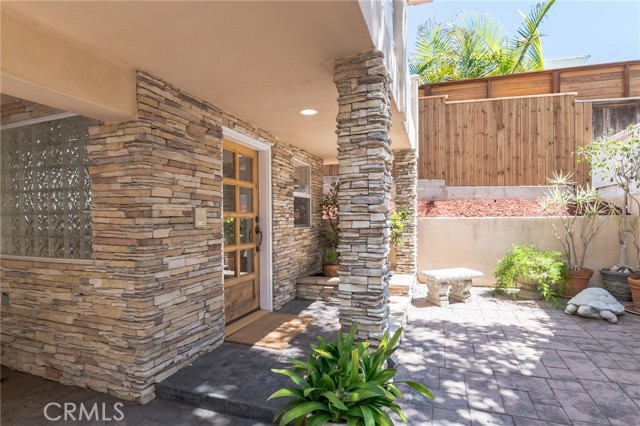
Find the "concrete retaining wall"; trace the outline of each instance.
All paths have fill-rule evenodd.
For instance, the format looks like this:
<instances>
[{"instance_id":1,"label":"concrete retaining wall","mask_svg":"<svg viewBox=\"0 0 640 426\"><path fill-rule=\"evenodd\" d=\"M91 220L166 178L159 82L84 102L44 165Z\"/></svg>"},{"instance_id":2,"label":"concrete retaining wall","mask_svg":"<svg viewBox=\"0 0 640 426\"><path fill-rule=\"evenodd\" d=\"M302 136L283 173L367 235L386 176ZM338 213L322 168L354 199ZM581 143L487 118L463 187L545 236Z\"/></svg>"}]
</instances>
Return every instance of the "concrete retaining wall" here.
<instances>
[{"instance_id":1,"label":"concrete retaining wall","mask_svg":"<svg viewBox=\"0 0 640 426\"><path fill-rule=\"evenodd\" d=\"M477 285L493 286L495 282L492 272L498 261L514 243L533 243L543 248L562 251L562 246L554 237L551 219L545 218L418 218L418 271L441 268L456 267L469 267L483 272L486 277L473 281ZM602 286L602 280L597 269L615 264L618 260L619 248L617 236L617 224L612 218L605 223L591 245L584 266L597 270L589 285L594 286ZM636 267L635 251L630 249L628 255L628 262ZM556 218L558 229L562 230L561 222Z\"/></svg>"}]
</instances>

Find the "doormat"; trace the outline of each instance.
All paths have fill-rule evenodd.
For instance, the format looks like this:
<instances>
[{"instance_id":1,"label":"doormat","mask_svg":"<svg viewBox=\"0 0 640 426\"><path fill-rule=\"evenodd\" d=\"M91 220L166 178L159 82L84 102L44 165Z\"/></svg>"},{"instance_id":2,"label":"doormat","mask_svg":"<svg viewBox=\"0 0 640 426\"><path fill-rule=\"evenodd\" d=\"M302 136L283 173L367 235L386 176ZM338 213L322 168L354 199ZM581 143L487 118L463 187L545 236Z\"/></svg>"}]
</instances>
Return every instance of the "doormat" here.
<instances>
[{"instance_id":1,"label":"doormat","mask_svg":"<svg viewBox=\"0 0 640 426\"><path fill-rule=\"evenodd\" d=\"M309 316L299 316L292 314L270 312L226 337L227 342L237 343L252 346L257 346L275 349L282 349L288 345L296 336L307 328L316 318Z\"/></svg>"}]
</instances>

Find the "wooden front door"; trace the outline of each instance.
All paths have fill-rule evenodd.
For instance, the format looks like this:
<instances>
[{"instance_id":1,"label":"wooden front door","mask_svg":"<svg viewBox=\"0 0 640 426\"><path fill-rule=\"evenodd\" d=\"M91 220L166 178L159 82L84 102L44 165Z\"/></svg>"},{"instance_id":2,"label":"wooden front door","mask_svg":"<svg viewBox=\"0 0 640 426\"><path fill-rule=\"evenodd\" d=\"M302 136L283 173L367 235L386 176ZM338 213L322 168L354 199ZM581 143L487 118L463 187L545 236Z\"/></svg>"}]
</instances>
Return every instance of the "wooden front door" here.
<instances>
[{"instance_id":1,"label":"wooden front door","mask_svg":"<svg viewBox=\"0 0 640 426\"><path fill-rule=\"evenodd\" d=\"M224 264L223 268L225 311L225 322L228 323L258 309L260 305L259 296L259 258L258 254L261 235L258 228L258 156L256 151L225 140L223 144L223 218Z\"/></svg>"}]
</instances>

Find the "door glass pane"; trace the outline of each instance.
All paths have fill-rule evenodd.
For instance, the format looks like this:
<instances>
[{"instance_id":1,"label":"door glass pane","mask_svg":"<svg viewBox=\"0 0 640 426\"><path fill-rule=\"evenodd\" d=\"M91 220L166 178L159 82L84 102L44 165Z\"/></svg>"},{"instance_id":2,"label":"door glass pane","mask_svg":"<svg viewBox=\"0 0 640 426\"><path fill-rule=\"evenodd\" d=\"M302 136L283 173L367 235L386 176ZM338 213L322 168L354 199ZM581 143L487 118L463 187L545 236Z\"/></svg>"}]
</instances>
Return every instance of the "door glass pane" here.
<instances>
[{"instance_id":1,"label":"door glass pane","mask_svg":"<svg viewBox=\"0 0 640 426\"><path fill-rule=\"evenodd\" d=\"M240 244L253 242L252 236L253 219L241 218L240 221Z\"/></svg>"},{"instance_id":2,"label":"door glass pane","mask_svg":"<svg viewBox=\"0 0 640 426\"><path fill-rule=\"evenodd\" d=\"M252 158L241 155L240 154L238 158L239 164L239 179L243 181L252 182Z\"/></svg>"},{"instance_id":3,"label":"door glass pane","mask_svg":"<svg viewBox=\"0 0 640 426\"><path fill-rule=\"evenodd\" d=\"M224 228L223 232L224 238L224 244L228 246L231 245L236 245L235 230L235 224L236 218L224 218Z\"/></svg>"},{"instance_id":4,"label":"door glass pane","mask_svg":"<svg viewBox=\"0 0 640 426\"><path fill-rule=\"evenodd\" d=\"M227 279L235 277L236 275L235 271L236 267L236 257L237 251L231 251L233 252L228 252L224 254L224 268L223 266L224 274L224 278Z\"/></svg>"},{"instance_id":5,"label":"door glass pane","mask_svg":"<svg viewBox=\"0 0 640 426\"><path fill-rule=\"evenodd\" d=\"M235 186L233 185L224 184L223 189L223 211L228 212L235 212Z\"/></svg>"},{"instance_id":6,"label":"door glass pane","mask_svg":"<svg viewBox=\"0 0 640 426\"><path fill-rule=\"evenodd\" d=\"M244 275L254 272L254 267L253 263L254 263L253 249L248 249L246 250L240 250L240 276Z\"/></svg>"},{"instance_id":7,"label":"door glass pane","mask_svg":"<svg viewBox=\"0 0 640 426\"><path fill-rule=\"evenodd\" d=\"M240 212L253 212L252 199L252 194L253 190L251 188L247 188L241 187L240 189L239 204Z\"/></svg>"},{"instance_id":8,"label":"door glass pane","mask_svg":"<svg viewBox=\"0 0 640 426\"><path fill-rule=\"evenodd\" d=\"M233 152L229 151L223 150L223 177L235 178L235 157Z\"/></svg>"}]
</instances>

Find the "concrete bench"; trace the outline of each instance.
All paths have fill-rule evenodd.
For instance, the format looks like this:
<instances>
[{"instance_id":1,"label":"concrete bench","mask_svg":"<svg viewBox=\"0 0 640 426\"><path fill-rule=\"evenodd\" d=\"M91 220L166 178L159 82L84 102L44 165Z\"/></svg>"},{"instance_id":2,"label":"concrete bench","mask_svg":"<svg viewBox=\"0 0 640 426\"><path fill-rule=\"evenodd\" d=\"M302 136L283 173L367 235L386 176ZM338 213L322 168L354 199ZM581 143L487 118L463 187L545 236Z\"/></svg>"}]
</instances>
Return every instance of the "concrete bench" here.
<instances>
[{"instance_id":1,"label":"concrete bench","mask_svg":"<svg viewBox=\"0 0 640 426\"><path fill-rule=\"evenodd\" d=\"M457 302L469 303L471 299L470 289L472 285L472 279L483 277L481 272L467 268L451 268L447 269L442 269L422 271L421 276L425 278L428 289L427 299L438 306L445 306L449 305L449 298Z\"/></svg>"}]
</instances>

